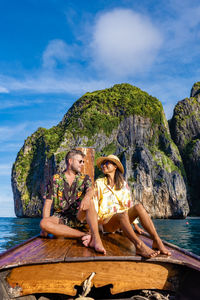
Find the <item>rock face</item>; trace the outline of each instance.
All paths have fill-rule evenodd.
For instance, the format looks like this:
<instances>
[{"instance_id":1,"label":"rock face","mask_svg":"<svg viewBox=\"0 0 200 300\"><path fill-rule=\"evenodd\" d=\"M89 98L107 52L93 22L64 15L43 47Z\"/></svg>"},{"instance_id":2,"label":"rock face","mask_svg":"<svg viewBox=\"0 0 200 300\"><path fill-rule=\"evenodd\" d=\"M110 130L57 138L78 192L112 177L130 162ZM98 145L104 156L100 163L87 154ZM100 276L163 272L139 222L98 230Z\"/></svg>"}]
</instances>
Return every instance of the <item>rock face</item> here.
<instances>
[{"instance_id":1,"label":"rock face","mask_svg":"<svg viewBox=\"0 0 200 300\"><path fill-rule=\"evenodd\" d=\"M152 217L163 218L184 218L190 210L188 206L183 164L178 149L171 138L168 126L161 103L155 98L135 87L128 84L118 84L109 89L86 94L76 101L58 125L48 130L40 128L30 137L28 137L19 153L13 166L12 175L12 184L14 195L16 216L40 216L43 204L43 198L46 186L53 173L62 171L65 167L64 160L66 152L75 147L95 147L96 157L102 155L115 154L119 156L125 168L125 176L133 192L136 204L141 201ZM99 172L96 168L96 176Z\"/></svg>"},{"instance_id":2,"label":"rock face","mask_svg":"<svg viewBox=\"0 0 200 300\"><path fill-rule=\"evenodd\" d=\"M174 113L170 123L171 136L176 143L178 147L183 160L184 165L186 172L189 185L190 201L190 206L191 214L196 215L200 215L200 82L198 82L193 85L191 92L191 97L178 102L174 110Z\"/></svg>"}]
</instances>

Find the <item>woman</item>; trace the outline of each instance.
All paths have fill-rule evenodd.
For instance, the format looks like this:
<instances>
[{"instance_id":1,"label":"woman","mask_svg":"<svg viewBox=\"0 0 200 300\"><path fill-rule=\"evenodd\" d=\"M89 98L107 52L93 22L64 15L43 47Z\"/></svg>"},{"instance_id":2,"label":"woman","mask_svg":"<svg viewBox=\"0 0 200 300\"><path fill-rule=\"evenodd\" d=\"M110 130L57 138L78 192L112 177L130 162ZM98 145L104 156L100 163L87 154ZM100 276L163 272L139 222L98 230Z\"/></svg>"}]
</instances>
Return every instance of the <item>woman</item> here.
<instances>
[{"instance_id":1,"label":"woman","mask_svg":"<svg viewBox=\"0 0 200 300\"><path fill-rule=\"evenodd\" d=\"M136 254L143 256L141 257L149 258L157 256L159 253L167 255L171 254L164 246L156 231L152 221L144 208L140 203L133 206L131 193L129 188L123 177L124 171L123 166L117 156L113 155L108 155L110 156L98 158L96 164L101 169L105 176L105 177L97 179L95 183L95 193L94 200L96 209L98 214L98 222L105 232L114 232L119 229L123 231L124 233L135 246L136 250ZM137 217L138 217L142 226L150 235L153 241L152 250L147 246L138 238L131 225ZM90 242L90 236L83 237L83 242L85 246L89 246ZM141 234L141 229L136 225L134 224L137 230Z\"/></svg>"}]
</instances>

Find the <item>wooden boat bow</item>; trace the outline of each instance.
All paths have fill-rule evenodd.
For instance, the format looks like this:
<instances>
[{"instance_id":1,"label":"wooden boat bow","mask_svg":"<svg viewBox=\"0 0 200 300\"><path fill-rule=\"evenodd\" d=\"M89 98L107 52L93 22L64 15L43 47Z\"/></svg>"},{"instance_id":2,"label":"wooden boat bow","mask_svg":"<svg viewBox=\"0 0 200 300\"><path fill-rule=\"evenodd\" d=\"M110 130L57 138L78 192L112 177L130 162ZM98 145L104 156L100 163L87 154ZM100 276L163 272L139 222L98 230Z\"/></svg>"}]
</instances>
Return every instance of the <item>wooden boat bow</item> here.
<instances>
[{"instance_id":1,"label":"wooden boat bow","mask_svg":"<svg viewBox=\"0 0 200 300\"><path fill-rule=\"evenodd\" d=\"M25 243L6 252L0 256L0 273L1 279L7 291L8 296L12 297L40 293L56 293L69 295L73 296L77 293L76 286L80 286L84 281L92 272L96 273L93 279L93 283L96 288L110 285L112 294L116 294L132 290L149 289L176 291L185 277L190 276L199 276L200 272L200 258L197 256L168 243L165 244L172 254L170 257L162 255L149 259L145 259L135 254L135 250L134 246L126 237L121 234L107 234L102 236L102 240L107 253L106 255L102 255L89 248L84 247L80 240L72 239L61 239L36 237L31 239ZM141 238L149 247L153 243L148 237L143 235Z\"/></svg>"}]
</instances>

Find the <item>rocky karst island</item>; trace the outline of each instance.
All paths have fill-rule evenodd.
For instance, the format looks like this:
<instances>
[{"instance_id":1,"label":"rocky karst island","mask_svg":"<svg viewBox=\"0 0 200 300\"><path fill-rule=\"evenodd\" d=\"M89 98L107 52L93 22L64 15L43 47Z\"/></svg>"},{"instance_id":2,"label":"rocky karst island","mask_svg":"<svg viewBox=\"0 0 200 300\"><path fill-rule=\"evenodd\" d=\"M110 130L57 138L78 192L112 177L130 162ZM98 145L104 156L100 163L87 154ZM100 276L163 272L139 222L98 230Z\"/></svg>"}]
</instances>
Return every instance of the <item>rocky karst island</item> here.
<instances>
[{"instance_id":1,"label":"rocky karst island","mask_svg":"<svg viewBox=\"0 0 200 300\"><path fill-rule=\"evenodd\" d=\"M26 139L18 154L12 170L12 184L15 206L15 212L18 217L37 217L41 215L46 187L52 174L60 172L65 168L64 159L66 152L75 147L95 147L96 156L114 154L119 156L125 166L125 176L134 195L135 203L141 202L153 218L185 218L189 213L193 215L200 215L200 187L199 183L200 175L200 82L193 85L190 97L178 102L175 107L172 119L167 123L161 102L154 97L136 87L129 84L117 84L108 89L87 93L77 100L65 115L59 124L50 129L40 128ZM95 176L99 176L98 169Z\"/></svg>"}]
</instances>

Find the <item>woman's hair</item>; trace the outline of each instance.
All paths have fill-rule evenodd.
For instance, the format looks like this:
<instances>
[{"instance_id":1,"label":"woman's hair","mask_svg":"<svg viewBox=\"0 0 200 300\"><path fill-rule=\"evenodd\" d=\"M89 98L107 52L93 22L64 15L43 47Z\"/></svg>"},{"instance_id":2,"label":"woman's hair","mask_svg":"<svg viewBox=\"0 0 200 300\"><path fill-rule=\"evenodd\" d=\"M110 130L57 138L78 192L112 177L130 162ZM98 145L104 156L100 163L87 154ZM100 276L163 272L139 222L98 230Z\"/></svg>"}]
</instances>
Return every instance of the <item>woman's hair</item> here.
<instances>
[{"instance_id":1,"label":"woman's hair","mask_svg":"<svg viewBox=\"0 0 200 300\"><path fill-rule=\"evenodd\" d=\"M120 190L123 186L124 182L124 178L122 172L117 168L115 172L114 180L115 188L116 190ZM109 179L107 176L108 182L109 184Z\"/></svg>"}]
</instances>

